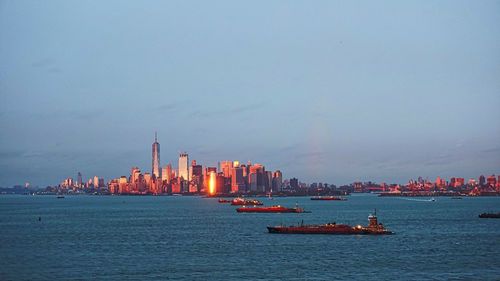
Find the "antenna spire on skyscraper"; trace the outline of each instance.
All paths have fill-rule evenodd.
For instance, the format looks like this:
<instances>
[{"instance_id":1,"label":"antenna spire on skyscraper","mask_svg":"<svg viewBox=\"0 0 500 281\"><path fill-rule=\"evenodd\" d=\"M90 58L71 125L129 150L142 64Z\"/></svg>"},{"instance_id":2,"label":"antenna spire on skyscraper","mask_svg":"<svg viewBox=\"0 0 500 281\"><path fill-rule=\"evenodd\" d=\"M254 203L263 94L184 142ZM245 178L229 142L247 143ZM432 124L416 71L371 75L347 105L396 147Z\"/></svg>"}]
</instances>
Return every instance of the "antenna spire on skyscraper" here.
<instances>
[{"instance_id":1,"label":"antenna spire on skyscraper","mask_svg":"<svg viewBox=\"0 0 500 281\"><path fill-rule=\"evenodd\" d=\"M155 131L155 142L157 142L157 131Z\"/></svg>"}]
</instances>

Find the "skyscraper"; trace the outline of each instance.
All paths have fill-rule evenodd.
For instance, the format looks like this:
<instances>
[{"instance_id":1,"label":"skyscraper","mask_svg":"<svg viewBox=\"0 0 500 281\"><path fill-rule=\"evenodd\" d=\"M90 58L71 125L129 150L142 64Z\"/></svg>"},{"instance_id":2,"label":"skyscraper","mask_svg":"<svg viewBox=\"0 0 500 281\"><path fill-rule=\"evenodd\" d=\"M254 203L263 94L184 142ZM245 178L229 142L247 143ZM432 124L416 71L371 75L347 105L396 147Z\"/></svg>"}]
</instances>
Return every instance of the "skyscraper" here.
<instances>
[{"instance_id":1,"label":"skyscraper","mask_svg":"<svg viewBox=\"0 0 500 281\"><path fill-rule=\"evenodd\" d=\"M220 168L226 178L231 178L231 170L233 167L233 161L224 161L220 162Z\"/></svg>"},{"instance_id":2,"label":"skyscraper","mask_svg":"<svg viewBox=\"0 0 500 281\"><path fill-rule=\"evenodd\" d=\"M82 176L80 172L78 172L77 179L77 187L80 188L82 187Z\"/></svg>"},{"instance_id":3,"label":"skyscraper","mask_svg":"<svg viewBox=\"0 0 500 281\"><path fill-rule=\"evenodd\" d=\"M160 162L160 145L157 141L157 134L155 131L155 141L152 145L152 175L159 179L161 177Z\"/></svg>"},{"instance_id":4,"label":"skyscraper","mask_svg":"<svg viewBox=\"0 0 500 281\"><path fill-rule=\"evenodd\" d=\"M239 167L233 167L231 173L232 177L231 178L231 191L232 193L245 192L246 190L245 178L243 176L243 168Z\"/></svg>"},{"instance_id":5,"label":"skyscraper","mask_svg":"<svg viewBox=\"0 0 500 281\"><path fill-rule=\"evenodd\" d=\"M189 180L189 164L188 166L189 161L188 154L186 153L181 153L179 157L178 168L178 176L179 178L183 178L185 180Z\"/></svg>"},{"instance_id":6,"label":"skyscraper","mask_svg":"<svg viewBox=\"0 0 500 281\"><path fill-rule=\"evenodd\" d=\"M282 178L282 172L279 170L278 170L273 173L272 187L272 191L275 192L277 192L281 191L283 179Z\"/></svg>"},{"instance_id":7,"label":"skyscraper","mask_svg":"<svg viewBox=\"0 0 500 281\"><path fill-rule=\"evenodd\" d=\"M166 181L167 183L171 183L170 182L172 175L172 169L171 164L167 164L162 170L162 181Z\"/></svg>"}]
</instances>

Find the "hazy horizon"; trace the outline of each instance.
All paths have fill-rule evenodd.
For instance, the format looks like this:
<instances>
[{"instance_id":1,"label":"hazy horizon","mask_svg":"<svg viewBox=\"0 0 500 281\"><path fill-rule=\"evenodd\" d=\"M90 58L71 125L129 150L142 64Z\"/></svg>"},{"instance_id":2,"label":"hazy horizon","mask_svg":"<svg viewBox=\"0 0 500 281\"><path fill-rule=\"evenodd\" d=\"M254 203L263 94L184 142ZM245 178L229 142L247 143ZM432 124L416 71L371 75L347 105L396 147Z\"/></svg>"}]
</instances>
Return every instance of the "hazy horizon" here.
<instances>
[{"instance_id":1,"label":"hazy horizon","mask_svg":"<svg viewBox=\"0 0 500 281\"><path fill-rule=\"evenodd\" d=\"M81 171L85 180L95 175L109 179L129 174L132 166L151 173L151 146L156 130L161 148L161 166L171 163L176 168L179 151L183 151L203 165L216 166L218 161L233 160L263 164L269 170L282 170L284 178L295 177L304 182L324 182L340 185L355 181L404 182L411 178L461 177L468 178L500 173L500 1L422 1L344 2L331 1L303 2L274 1L270 2L192 1L145 2L133 1L1 1L0 7L0 186L6 187L27 182L40 186L53 185Z\"/></svg>"}]
</instances>

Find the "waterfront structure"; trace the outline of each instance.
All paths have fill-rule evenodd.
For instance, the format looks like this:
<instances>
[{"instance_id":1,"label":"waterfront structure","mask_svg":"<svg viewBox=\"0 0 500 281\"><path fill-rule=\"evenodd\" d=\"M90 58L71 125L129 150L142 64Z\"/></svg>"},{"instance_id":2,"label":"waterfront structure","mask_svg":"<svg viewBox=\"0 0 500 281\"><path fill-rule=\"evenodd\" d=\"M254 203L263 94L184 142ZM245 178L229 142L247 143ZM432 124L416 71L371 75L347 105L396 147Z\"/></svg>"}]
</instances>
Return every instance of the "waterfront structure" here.
<instances>
[{"instance_id":1,"label":"waterfront structure","mask_svg":"<svg viewBox=\"0 0 500 281\"><path fill-rule=\"evenodd\" d=\"M188 164L189 162L189 158L188 154L184 152L179 155L178 168L178 178L182 178L184 180L188 181L190 180L189 173L189 168Z\"/></svg>"},{"instance_id":2,"label":"waterfront structure","mask_svg":"<svg viewBox=\"0 0 500 281\"><path fill-rule=\"evenodd\" d=\"M155 140L153 144L152 145L152 176L153 174L155 178L159 179L161 178L160 161L160 145L157 140L157 134L155 131Z\"/></svg>"}]
</instances>

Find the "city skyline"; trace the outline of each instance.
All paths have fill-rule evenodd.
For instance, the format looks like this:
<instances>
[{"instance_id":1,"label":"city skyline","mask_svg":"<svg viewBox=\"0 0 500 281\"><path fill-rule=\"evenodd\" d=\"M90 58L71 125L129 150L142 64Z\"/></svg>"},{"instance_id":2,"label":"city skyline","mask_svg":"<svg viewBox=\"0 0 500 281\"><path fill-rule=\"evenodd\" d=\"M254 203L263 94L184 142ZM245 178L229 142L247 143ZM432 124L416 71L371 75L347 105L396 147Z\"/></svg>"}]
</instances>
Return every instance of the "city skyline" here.
<instances>
[{"instance_id":1,"label":"city skyline","mask_svg":"<svg viewBox=\"0 0 500 281\"><path fill-rule=\"evenodd\" d=\"M71 177L66 178L59 184L35 189L35 194L83 194L118 195L201 195L215 196L256 195L300 196L323 193L330 194L342 194L376 192L383 196L497 196L500 191L500 175L481 175L477 178L452 177L448 180L439 176L433 181L426 178L409 179L405 184L385 182L378 183L371 181L363 182L357 181L347 185L338 186L331 183L323 182L305 183L294 177L284 180L281 170L266 170L265 166L259 163L249 163L244 164L237 160L229 160L219 161L216 167L202 164L193 159L189 166L189 153L181 152L178 159L178 169L174 169L170 163L161 168L159 144L156 131L152 148L152 172L142 172L137 166L132 167L128 177L124 175L110 179L106 185L103 178L95 176L83 184L82 173L78 172L77 182ZM8 193L30 193L34 190L27 182L22 190L18 185L10 190L2 189Z\"/></svg>"},{"instance_id":2,"label":"city skyline","mask_svg":"<svg viewBox=\"0 0 500 281\"><path fill-rule=\"evenodd\" d=\"M200 164L194 159L189 166L189 155L186 151L179 154L177 170L169 162L161 168L159 144L156 131L152 148L152 172L141 173L140 169L136 166L132 167L129 177L123 175L119 177L113 177L105 184L105 179L98 176L89 179L86 184L82 184L82 174L78 172L76 184L72 177L65 178L58 186L48 186L48 188L56 187L75 190L92 187L91 194L95 191L114 194L173 194L178 193L207 194L211 195L220 194L270 193L295 190L299 188L334 187L337 192L339 187L335 183L323 182L308 183L291 176L284 182L281 170L267 171L263 164L248 162L244 164L237 160L219 160L216 167ZM448 188L454 188L453 192L464 192L463 188L467 186L471 195L487 194L496 193L500 188L500 175L491 174L491 175L466 178L458 176L452 176L448 181L444 178L437 176L435 181L420 176L408 179L407 183L363 181L356 181L349 184L340 185L341 189L349 185L352 190L343 190L342 192L390 191L390 195L401 191L402 187L411 192L429 192L438 189L442 192ZM30 183L25 183L26 189Z\"/></svg>"},{"instance_id":3,"label":"city skyline","mask_svg":"<svg viewBox=\"0 0 500 281\"><path fill-rule=\"evenodd\" d=\"M152 164L149 172L145 169L146 173L152 176L154 174L157 178L166 179L161 172L167 169L171 172L173 171L181 177L187 176L191 181L190 171L189 154L186 152L180 152L177 158L168 157L175 160L161 163L160 144L158 140L158 133L156 130L154 136L154 141L151 146L152 155L150 160ZM487 173L481 172L475 175L467 176L455 173L446 175L440 174L433 176L414 174L407 178L399 181L393 181L383 178L378 180L374 178L366 178L362 179L358 178L346 182L326 181L316 180L318 179L307 180L293 175L289 175L288 179L297 178L302 182L307 184L316 183L321 183L339 185L349 185L358 182L368 182L392 184L404 184L414 179L421 178L432 181L436 178L452 179L457 177L467 179L478 179L480 175L487 176L498 174L498 169L493 168ZM87 174L89 181L96 181L97 178L107 181L116 177L120 173L112 175L97 173ZM224 163L229 161L232 166L234 161L239 163L239 160L223 160L219 159L208 164L205 163L204 167L211 167L209 166L220 167L221 172L225 172ZM46 184L41 185L27 180L13 183L11 186L24 184L28 183L32 186L37 186L41 187L48 186L52 186L61 179L59 177L56 181ZM77 174L77 181L81 178L83 169L73 171ZM130 164L129 168L141 170L136 166L145 167L148 165L142 165ZM159 175L155 174L155 164L158 164L158 171ZM242 164L250 163L254 161L248 160ZM0 187L10 187L7 185L2 186L0 183ZM172 166L172 163L177 163L177 166ZM280 173L279 167L276 167ZM68 176L64 174L62 177Z\"/></svg>"},{"instance_id":4,"label":"city skyline","mask_svg":"<svg viewBox=\"0 0 500 281\"><path fill-rule=\"evenodd\" d=\"M347 3L332 1L309 3L272 2L265 5L224 1L216 3L170 2L147 3L79 2L70 5L62 1L37 2L10 1L1 3L0 19L0 187L28 182L41 186L51 185L79 171L86 175L99 175L109 179L137 165L150 171L150 155L151 132L158 131L162 142L162 159L167 163L178 163L179 152L187 151L202 163L214 165L221 159L257 160L307 182L351 183L355 181L404 182L419 175L430 178L459 176L468 178L497 173L500 162L500 99L498 78L500 73L499 3L494 1L468 2L444 1L435 2Z\"/></svg>"}]
</instances>

